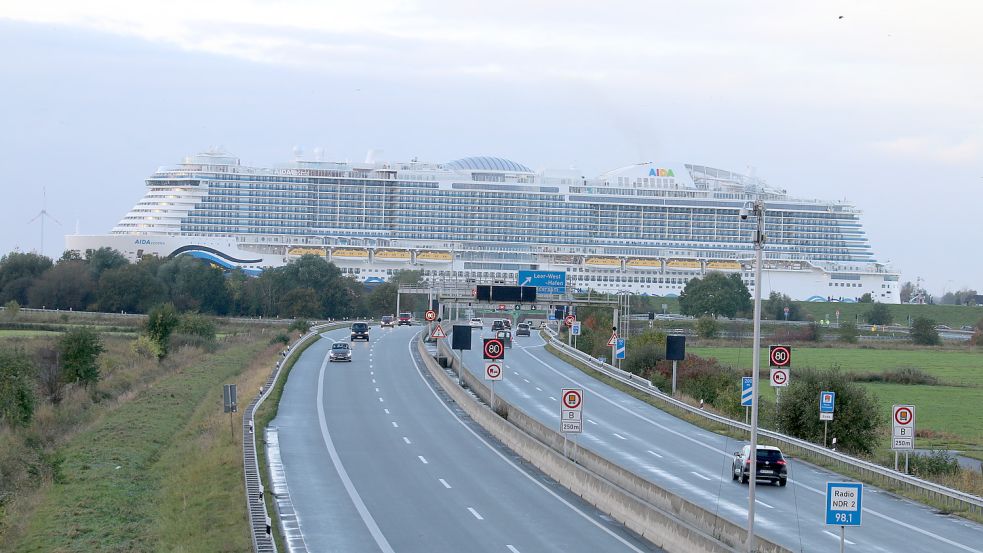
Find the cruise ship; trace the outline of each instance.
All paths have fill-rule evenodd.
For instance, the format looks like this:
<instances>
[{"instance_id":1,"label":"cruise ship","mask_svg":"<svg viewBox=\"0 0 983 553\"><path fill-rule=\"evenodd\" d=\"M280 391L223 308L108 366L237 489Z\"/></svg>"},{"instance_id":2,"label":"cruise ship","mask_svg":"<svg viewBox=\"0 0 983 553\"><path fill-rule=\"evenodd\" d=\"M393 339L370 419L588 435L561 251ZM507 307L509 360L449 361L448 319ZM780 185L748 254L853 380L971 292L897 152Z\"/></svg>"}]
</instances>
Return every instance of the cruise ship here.
<instances>
[{"instance_id":1,"label":"cruise ship","mask_svg":"<svg viewBox=\"0 0 983 553\"><path fill-rule=\"evenodd\" d=\"M714 271L739 275L753 291L753 221L741 221L739 209L760 198L766 206L766 244L764 252L762 294L778 291L797 300L852 302L868 292L878 302L899 303L899 275L876 259L861 224L861 211L847 202L796 198L754 176L694 164L638 163L587 178L576 170L536 171L521 163L497 157L467 157L444 163L367 161L363 163L323 161L320 153L307 157L296 151L293 161L272 167L248 167L232 154L213 149L160 168L147 179L145 195L107 235L67 235L67 248L80 251L109 246L135 260L145 255L193 255L225 268L240 268L252 274L309 254L321 256L355 279L371 284L385 281L399 270L418 270L430 282L515 284L520 270L565 271L567 291L629 292L657 296L677 296L689 280Z\"/></svg>"}]
</instances>

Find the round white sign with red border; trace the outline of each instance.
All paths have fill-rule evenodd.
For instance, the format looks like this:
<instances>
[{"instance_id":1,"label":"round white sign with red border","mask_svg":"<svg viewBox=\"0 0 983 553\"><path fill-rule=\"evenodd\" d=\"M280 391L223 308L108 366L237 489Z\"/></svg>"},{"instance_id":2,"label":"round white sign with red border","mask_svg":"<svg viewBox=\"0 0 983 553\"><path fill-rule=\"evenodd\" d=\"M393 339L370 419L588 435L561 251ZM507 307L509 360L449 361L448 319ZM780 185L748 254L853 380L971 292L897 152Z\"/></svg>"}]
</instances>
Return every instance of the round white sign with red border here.
<instances>
[{"instance_id":1,"label":"round white sign with red border","mask_svg":"<svg viewBox=\"0 0 983 553\"><path fill-rule=\"evenodd\" d=\"M562 404L564 409L569 410L581 410L583 403L583 392L579 389L562 389Z\"/></svg>"}]
</instances>

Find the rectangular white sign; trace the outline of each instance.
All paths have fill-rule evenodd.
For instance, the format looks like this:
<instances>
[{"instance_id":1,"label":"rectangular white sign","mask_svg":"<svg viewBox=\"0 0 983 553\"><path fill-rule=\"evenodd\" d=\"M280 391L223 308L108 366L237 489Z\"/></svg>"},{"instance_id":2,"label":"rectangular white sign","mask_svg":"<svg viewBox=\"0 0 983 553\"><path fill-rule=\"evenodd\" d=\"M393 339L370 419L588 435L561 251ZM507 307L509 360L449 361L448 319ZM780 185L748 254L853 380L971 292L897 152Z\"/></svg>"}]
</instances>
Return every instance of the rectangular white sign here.
<instances>
[{"instance_id":1,"label":"rectangular white sign","mask_svg":"<svg viewBox=\"0 0 983 553\"><path fill-rule=\"evenodd\" d=\"M896 450L914 450L915 423L915 405L894 405L892 408L892 444L891 449Z\"/></svg>"},{"instance_id":2,"label":"rectangular white sign","mask_svg":"<svg viewBox=\"0 0 983 553\"><path fill-rule=\"evenodd\" d=\"M820 413L820 420L825 421L829 421L833 420L833 413Z\"/></svg>"}]
</instances>

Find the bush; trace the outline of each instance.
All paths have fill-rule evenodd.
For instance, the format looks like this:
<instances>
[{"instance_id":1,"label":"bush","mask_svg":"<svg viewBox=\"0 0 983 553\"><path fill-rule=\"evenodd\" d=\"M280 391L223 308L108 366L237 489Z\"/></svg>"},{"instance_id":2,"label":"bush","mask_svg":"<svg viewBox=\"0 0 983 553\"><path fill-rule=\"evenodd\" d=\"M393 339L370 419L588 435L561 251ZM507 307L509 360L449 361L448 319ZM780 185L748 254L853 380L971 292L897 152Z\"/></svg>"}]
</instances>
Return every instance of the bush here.
<instances>
[{"instance_id":1,"label":"bush","mask_svg":"<svg viewBox=\"0 0 983 553\"><path fill-rule=\"evenodd\" d=\"M912 367L903 367L890 371L886 371L879 373L854 374L851 379L856 382L878 382L908 385L938 385L940 380L936 377L926 373L920 369Z\"/></svg>"},{"instance_id":2,"label":"bush","mask_svg":"<svg viewBox=\"0 0 983 553\"><path fill-rule=\"evenodd\" d=\"M312 325L309 321L302 319L298 319L293 321L288 328L288 331L298 331L302 334L306 334L310 329Z\"/></svg>"},{"instance_id":3,"label":"bush","mask_svg":"<svg viewBox=\"0 0 983 553\"><path fill-rule=\"evenodd\" d=\"M163 355L159 345L147 335L141 335L130 345L134 353L142 357L147 358L159 359L163 357Z\"/></svg>"},{"instance_id":4,"label":"bush","mask_svg":"<svg viewBox=\"0 0 983 553\"><path fill-rule=\"evenodd\" d=\"M288 345L290 341L290 337L285 333L281 333L271 338L270 343L271 344L281 343L285 345Z\"/></svg>"},{"instance_id":5,"label":"bush","mask_svg":"<svg viewBox=\"0 0 983 553\"><path fill-rule=\"evenodd\" d=\"M700 337L710 339L716 337L719 331L719 324L714 318L707 316L702 317L696 322L695 329L697 333Z\"/></svg>"},{"instance_id":6,"label":"bush","mask_svg":"<svg viewBox=\"0 0 983 553\"><path fill-rule=\"evenodd\" d=\"M922 478L934 476L945 476L957 474L960 470L960 466L956 457L945 450L939 449L926 454L915 454L909 457L909 472Z\"/></svg>"},{"instance_id":7,"label":"bush","mask_svg":"<svg viewBox=\"0 0 983 553\"><path fill-rule=\"evenodd\" d=\"M914 319L910 332L910 336L912 343L922 345L939 345L941 342L940 336L935 328L935 321L922 317Z\"/></svg>"},{"instance_id":8,"label":"bush","mask_svg":"<svg viewBox=\"0 0 983 553\"><path fill-rule=\"evenodd\" d=\"M883 303L875 302L869 311L865 315L869 324L874 325L890 325L893 321L893 316L887 306Z\"/></svg>"},{"instance_id":9,"label":"bush","mask_svg":"<svg viewBox=\"0 0 983 553\"><path fill-rule=\"evenodd\" d=\"M145 328L147 336L156 343L160 359L167 355L169 339L171 335L179 323L179 316L177 311L173 304L168 303L153 308L148 315Z\"/></svg>"},{"instance_id":10,"label":"bush","mask_svg":"<svg viewBox=\"0 0 983 553\"><path fill-rule=\"evenodd\" d=\"M859 336L859 332L856 325L853 322L841 324L838 332L840 340L844 342L854 344L858 342Z\"/></svg>"},{"instance_id":11,"label":"bush","mask_svg":"<svg viewBox=\"0 0 983 553\"><path fill-rule=\"evenodd\" d=\"M4 306L4 312L5 316L8 320L12 320L16 318L19 313L20 307L17 301L12 299L7 302Z\"/></svg>"},{"instance_id":12,"label":"bush","mask_svg":"<svg viewBox=\"0 0 983 553\"><path fill-rule=\"evenodd\" d=\"M175 329L175 332L191 336L197 337L207 342L215 341L216 333L216 327L213 321L209 317L196 313L190 313L181 316L178 324Z\"/></svg>"},{"instance_id":13,"label":"bush","mask_svg":"<svg viewBox=\"0 0 983 553\"><path fill-rule=\"evenodd\" d=\"M5 423L11 426L25 426L29 424L34 414L35 404L34 383L32 378L34 369L28 356L21 350L0 349L0 423Z\"/></svg>"},{"instance_id":14,"label":"bush","mask_svg":"<svg viewBox=\"0 0 983 553\"><path fill-rule=\"evenodd\" d=\"M101 378L97 359L105 349L98 333L87 327L82 327L68 332L59 339L59 349L64 378L91 388Z\"/></svg>"}]
</instances>

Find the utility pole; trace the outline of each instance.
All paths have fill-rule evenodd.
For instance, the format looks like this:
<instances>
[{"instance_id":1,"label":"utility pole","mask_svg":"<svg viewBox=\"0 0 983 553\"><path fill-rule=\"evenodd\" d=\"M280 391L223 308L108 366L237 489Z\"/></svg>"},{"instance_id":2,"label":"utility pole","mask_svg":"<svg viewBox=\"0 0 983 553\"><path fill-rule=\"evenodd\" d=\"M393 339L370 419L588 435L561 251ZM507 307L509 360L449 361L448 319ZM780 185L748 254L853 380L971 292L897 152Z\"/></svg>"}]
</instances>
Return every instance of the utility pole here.
<instances>
[{"instance_id":1,"label":"utility pole","mask_svg":"<svg viewBox=\"0 0 983 553\"><path fill-rule=\"evenodd\" d=\"M756 218L756 228L753 238L755 254L755 276L752 367L752 391L750 451L749 488L747 553L754 553L754 530L757 448L759 400L758 386L759 382L760 349L761 293L763 247L765 242L764 227L765 209L763 199L754 200L750 214ZM739 211L741 219L745 219L750 215L745 207Z\"/></svg>"}]
</instances>

